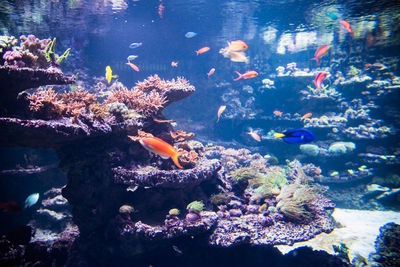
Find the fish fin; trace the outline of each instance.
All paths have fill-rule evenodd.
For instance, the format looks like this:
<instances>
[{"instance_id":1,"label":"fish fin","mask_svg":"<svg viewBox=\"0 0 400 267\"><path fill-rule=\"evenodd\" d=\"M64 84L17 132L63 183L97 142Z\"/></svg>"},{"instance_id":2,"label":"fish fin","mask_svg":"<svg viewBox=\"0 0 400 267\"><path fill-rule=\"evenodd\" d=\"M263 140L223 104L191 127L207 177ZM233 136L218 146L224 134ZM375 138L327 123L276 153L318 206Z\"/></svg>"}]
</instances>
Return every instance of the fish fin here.
<instances>
[{"instance_id":1,"label":"fish fin","mask_svg":"<svg viewBox=\"0 0 400 267\"><path fill-rule=\"evenodd\" d=\"M272 135L276 138L280 138L285 137L285 135L281 133L275 133Z\"/></svg>"},{"instance_id":2,"label":"fish fin","mask_svg":"<svg viewBox=\"0 0 400 267\"><path fill-rule=\"evenodd\" d=\"M236 81L242 78L242 75L237 71L234 72L239 76L235 79L233 80Z\"/></svg>"},{"instance_id":3,"label":"fish fin","mask_svg":"<svg viewBox=\"0 0 400 267\"><path fill-rule=\"evenodd\" d=\"M177 167L182 169L183 168L180 164L178 160L178 156L182 155L183 154L187 152L178 152L176 153L172 156L171 155L171 159L172 159L174 163Z\"/></svg>"}]
</instances>

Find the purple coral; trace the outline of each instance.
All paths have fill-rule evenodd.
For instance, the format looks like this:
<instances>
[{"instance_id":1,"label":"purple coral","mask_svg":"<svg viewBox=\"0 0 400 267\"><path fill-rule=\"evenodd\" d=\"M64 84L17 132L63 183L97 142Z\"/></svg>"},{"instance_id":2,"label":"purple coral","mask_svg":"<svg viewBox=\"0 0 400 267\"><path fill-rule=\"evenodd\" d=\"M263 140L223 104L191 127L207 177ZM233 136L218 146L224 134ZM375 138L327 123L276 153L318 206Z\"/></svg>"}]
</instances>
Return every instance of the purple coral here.
<instances>
[{"instance_id":1,"label":"purple coral","mask_svg":"<svg viewBox=\"0 0 400 267\"><path fill-rule=\"evenodd\" d=\"M22 60L22 53L18 51L6 51L3 56L3 58L5 61L5 65L11 66L24 67L25 65L23 61Z\"/></svg>"}]
</instances>

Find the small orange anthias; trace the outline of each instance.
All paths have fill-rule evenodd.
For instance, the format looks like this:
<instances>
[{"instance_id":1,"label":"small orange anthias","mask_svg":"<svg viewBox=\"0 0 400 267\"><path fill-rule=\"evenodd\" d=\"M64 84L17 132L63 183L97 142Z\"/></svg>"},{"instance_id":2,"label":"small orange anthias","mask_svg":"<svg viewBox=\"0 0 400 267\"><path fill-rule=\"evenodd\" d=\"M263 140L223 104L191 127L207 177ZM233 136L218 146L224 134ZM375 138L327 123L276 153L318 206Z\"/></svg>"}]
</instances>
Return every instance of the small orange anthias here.
<instances>
[{"instance_id":1,"label":"small orange anthias","mask_svg":"<svg viewBox=\"0 0 400 267\"><path fill-rule=\"evenodd\" d=\"M252 78L258 75L259 74L255 71L251 70L252 71L247 71L243 74L238 73L240 72L235 71L235 73L239 76L233 81L236 81L243 78L246 79Z\"/></svg>"},{"instance_id":2,"label":"small orange anthias","mask_svg":"<svg viewBox=\"0 0 400 267\"><path fill-rule=\"evenodd\" d=\"M186 152L177 152L177 150L172 146L161 139L160 139L156 137L144 137L139 139L139 141L142 146L149 151L154 153L165 159L171 158L176 166L179 168L184 168L179 164L178 160L178 156L179 156L185 153ZM133 140L136 140L136 137L127 136Z\"/></svg>"},{"instance_id":3,"label":"small orange anthias","mask_svg":"<svg viewBox=\"0 0 400 267\"><path fill-rule=\"evenodd\" d=\"M195 51L197 55L204 53L210 50L210 47L203 47L199 49L200 50Z\"/></svg>"},{"instance_id":4,"label":"small orange anthias","mask_svg":"<svg viewBox=\"0 0 400 267\"><path fill-rule=\"evenodd\" d=\"M329 74L325 72L320 72L316 77L314 80L314 83L316 87L316 89L320 89L323 81L327 76Z\"/></svg>"},{"instance_id":5,"label":"small orange anthias","mask_svg":"<svg viewBox=\"0 0 400 267\"><path fill-rule=\"evenodd\" d=\"M245 51L248 47L248 45L244 42L240 40L238 40L234 41L228 42L228 46L230 51L237 52Z\"/></svg>"},{"instance_id":6,"label":"small orange anthias","mask_svg":"<svg viewBox=\"0 0 400 267\"><path fill-rule=\"evenodd\" d=\"M327 45L323 45L317 49L314 55L314 58L310 59L312 60L316 60L317 64L318 66L320 62L320 58L326 54L327 54L330 48L331 47Z\"/></svg>"}]
</instances>

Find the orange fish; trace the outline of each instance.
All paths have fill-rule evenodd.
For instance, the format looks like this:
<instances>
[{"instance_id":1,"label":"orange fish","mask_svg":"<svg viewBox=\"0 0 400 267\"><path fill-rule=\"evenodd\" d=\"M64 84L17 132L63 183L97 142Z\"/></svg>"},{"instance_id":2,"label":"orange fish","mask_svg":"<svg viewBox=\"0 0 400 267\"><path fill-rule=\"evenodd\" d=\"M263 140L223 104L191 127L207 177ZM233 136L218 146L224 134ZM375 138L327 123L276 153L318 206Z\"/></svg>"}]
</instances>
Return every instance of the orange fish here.
<instances>
[{"instance_id":1,"label":"orange fish","mask_svg":"<svg viewBox=\"0 0 400 267\"><path fill-rule=\"evenodd\" d=\"M314 55L314 58L310 59L312 60L316 60L318 66L319 64L319 59L326 54L327 54L330 48L331 47L327 45L323 45L317 49Z\"/></svg>"},{"instance_id":2,"label":"orange fish","mask_svg":"<svg viewBox=\"0 0 400 267\"><path fill-rule=\"evenodd\" d=\"M158 14L161 19L163 18L163 12L165 8L163 4L162 5L162 0L159 1L160 3L158 7Z\"/></svg>"},{"instance_id":3,"label":"orange fish","mask_svg":"<svg viewBox=\"0 0 400 267\"><path fill-rule=\"evenodd\" d=\"M353 34L355 33L351 30L351 28L350 24L346 21L345 20L341 20L340 23L348 32L348 33Z\"/></svg>"},{"instance_id":4,"label":"orange fish","mask_svg":"<svg viewBox=\"0 0 400 267\"><path fill-rule=\"evenodd\" d=\"M246 79L252 78L258 75L259 74L255 71L247 71L243 74L238 73L240 72L235 71L236 74L238 74L238 77L233 81L236 81L243 78Z\"/></svg>"},{"instance_id":5,"label":"orange fish","mask_svg":"<svg viewBox=\"0 0 400 267\"><path fill-rule=\"evenodd\" d=\"M22 209L15 201L9 201L11 202L4 203L0 203L0 209L4 209L2 210L9 213L19 213L23 210Z\"/></svg>"},{"instance_id":6,"label":"orange fish","mask_svg":"<svg viewBox=\"0 0 400 267\"><path fill-rule=\"evenodd\" d=\"M299 119L302 120L303 120L312 116L312 112L311 114L310 112L305 114Z\"/></svg>"},{"instance_id":7,"label":"orange fish","mask_svg":"<svg viewBox=\"0 0 400 267\"><path fill-rule=\"evenodd\" d=\"M255 140L258 142L261 142L261 137L255 132L250 128L250 131L246 133L248 134Z\"/></svg>"},{"instance_id":8,"label":"orange fish","mask_svg":"<svg viewBox=\"0 0 400 267\"><path fill-rule=\"evenodd\" d=\"M176 166L179 168L184 168L179 164L178 160L178 156L179 156L185 153L186 152L177 152L177 151L174 147L162 140L156 137L144 137L139 140L140 143L145 149L158 155L165 159L171 158ZM133 140L136 140L135 137L127 136Z\"/></svg>"},{"instance_id":9,"label":"orange fish","mask_svg":"<svg viewBox=\"0 0 400 267\"><path fill-rule=\"evenodd\" d=\"M273 115L278 116L282 116L283 112L276 110L274 110L273 113Z\"/></svg>"},{"instance_id":10,"label":"orange fish","mask_svg":"<svg viewBox=\"0 0 400 267\"><path fill-rule=\"evenodd\" d=\"M203 47L196 51L195 51L197 55L204 53L210 50L210 47L206 47L208 46L204 47Z\"/></svg>"},{"instance_id":11,"label":"orange fish","mask_svg":"<svg viewBox=\"0 0 400 267\"><path fill-rule=\"evenodd\" d=\"M240 40L238 40L234 41L228 42L228 46L230 51L233 52L240 52L245 51L248 47L248 45L244 42Z\"/></svg>"},{"instance_id":12,"label":"orange fish","mask_svg":"<svg viewBox=\"0 0 400 267\"><path fill-rule=\"evenodd\" d=\"M136 71L139 72L139 68L134 64L130 62L127 62L126 64Z\"/></svg>"},{"instance_id":13,"label":"orange fish","mask_svg":"<svg viewBox=\"0 0 400 267\"><path fill-rule=\"evenodd\" d=\"M171 64L172 67L178 67L178 62L172 61Z\"/></svg>"},{"instance_id":14,"label":"orange fish","mask_svg":"<svg viewBox=\"0 0 400 267\"><path fill-rule=\"evenodd\" d=\"M215 68L211 68L209 72L207 74L208 78L209 77L215 72Z\"/></svg>"},{"instance_id":15,"label":"orange fish","mask_svg":"<svg viewBox=\"0 0 400 267\"><path fill-rule=\"evenodd\" d=\"M224 111L226 108L226 106L225 105L221 105L218 110L217 115L217 122L218 124L221 115Z\"/></svg>"},{"instance_id":16,"label":"orange fish","mask_svg":"<svg viewBox=\"0 0 400 267\"><path fill-rule=\"evenodd\" d=\"M321 87L321 85L324 79L326 78L327 74L326 72L320 72L316 77L314 80L314 83L316 87L316 89L320 89Z\"/></svg>"}]
</instances>

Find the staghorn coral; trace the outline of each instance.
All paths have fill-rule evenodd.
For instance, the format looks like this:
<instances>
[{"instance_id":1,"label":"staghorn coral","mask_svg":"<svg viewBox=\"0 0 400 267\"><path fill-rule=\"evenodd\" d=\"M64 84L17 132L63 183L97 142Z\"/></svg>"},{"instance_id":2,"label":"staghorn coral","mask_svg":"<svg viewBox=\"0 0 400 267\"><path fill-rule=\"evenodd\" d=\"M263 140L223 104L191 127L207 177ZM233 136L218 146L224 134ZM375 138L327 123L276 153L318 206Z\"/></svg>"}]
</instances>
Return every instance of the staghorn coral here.
<instances>
[{"instance_id":1,"label":"staghorn coral","mask_svg":"<svg viewBox=\"0 0 400 267\"><path fill-rule=\"evenodd\" d=\"M149 77L143 81L137 83L133 89L129 90L124 86L112 91L105 102L108 103L119 102L125 104L130 109L134 109L135 111L148 117L155 115L169 104L182 98L190 94L194 91L194 87L189 84L184 78L179 77L170 81L166 81L161 79L156 75Z\"/></svg>"},{"instance_id":2,"label":"staghorn coral","mask_svg":"<svg viewBox=\"0 0 400 267\"><path fill-rule=\"evenodd\" d=\"M63 113L65 108L63 102L59 98L57 93L52 89L48 89L46 90L39 90L32 94L28 96L29 104L29 109L33 112L35 116L46 119L55 119L61 117Z\"/></svg>"},{"instance_id":3,"label":"staghorn coral","mask_svg":"<svg viewBox=\"0 0 400 267\"><path fill-rule=\"evenodd\" d=\"M95 103L96 97L92 95L85 91L76 91L59 94L55 93L53 89L46 89L37 91L27 97L29 101L29 109L33 112L35 116L39 118L50 119L56 119L62 116L71 117L78 117L86 113L90 113L90 106Z\"/></svg>"}]
</instances>

